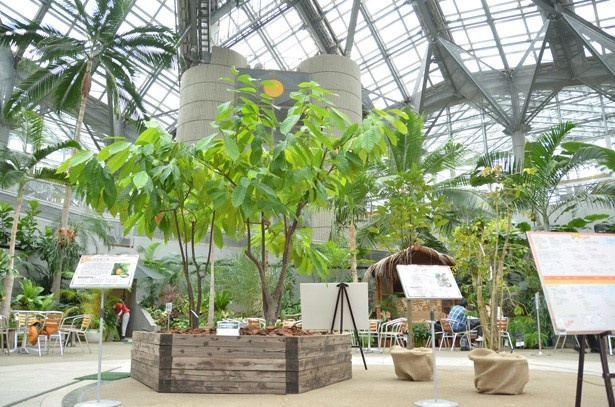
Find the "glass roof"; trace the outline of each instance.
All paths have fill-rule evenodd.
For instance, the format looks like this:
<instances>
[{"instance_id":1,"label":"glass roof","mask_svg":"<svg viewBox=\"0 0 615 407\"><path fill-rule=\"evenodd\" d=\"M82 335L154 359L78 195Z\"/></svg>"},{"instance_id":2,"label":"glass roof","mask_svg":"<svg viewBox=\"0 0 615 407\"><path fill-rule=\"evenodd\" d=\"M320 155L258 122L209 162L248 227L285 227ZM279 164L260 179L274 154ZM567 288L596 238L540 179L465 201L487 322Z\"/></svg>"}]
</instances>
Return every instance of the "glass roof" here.
<instances>
[{"instance_id":1,"label":"glass roof","mask_svg":"<svg viewBox=\"0 0 615 407\"><path fill-rule=\"evenodd\" d=\"M579 123L576 137L610 147L610 134L615 126L614 54L615 50L615 0L386 0L231 0L213 2L210 44L233 49L246 57L250 66L276 70L293 70L305 59L321 53L346 54L360 66L364 108L386 108L411 103L424 114L428 148L432 149L451 139L461 142L478 152L488 149L512 149L512 142L508 134L523 130L529 137L563 120ZM170 130L175 128L179 103L179 73L175 70L162 70L144 66L135 81L145 98L146 111ZM3 22L37 18L63 32L77 29L49 0L21 0L0 3L0 18ZM196 3L207 4L209 0L135 0L124 24L131 26L150 23L178 27L177 4ZM91 95L100 102L89 106L88 130L94 141L109 128L105 120L106 96L102 76L97 72ZM582 52L577 55L570 44L581 44ZM85 0L86 8L91 6L92 0ZM357 19L353 30L353 12ZM582 59L580 64L569 62Z\"/></svg>"}]
</instances>

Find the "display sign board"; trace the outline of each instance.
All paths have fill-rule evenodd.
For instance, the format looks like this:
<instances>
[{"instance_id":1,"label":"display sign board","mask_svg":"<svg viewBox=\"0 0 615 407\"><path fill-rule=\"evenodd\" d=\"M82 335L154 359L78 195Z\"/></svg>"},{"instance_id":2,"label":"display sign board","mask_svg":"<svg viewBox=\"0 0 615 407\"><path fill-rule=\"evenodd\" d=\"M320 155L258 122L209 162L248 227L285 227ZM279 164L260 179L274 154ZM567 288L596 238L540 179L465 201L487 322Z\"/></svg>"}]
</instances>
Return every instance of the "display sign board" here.
<instances>
[{"instance_id":1,"label":"display sign board","mask_svg":"<svg viewBox=\"0 0 615 407\"><path fill-rule=\"evenodd\" d=\"M80 259L70 284L70 288L113 288L122 289L131 288L138 261L139 255L83 255Z\"/></svg>"},{"instance_id":2,"label":"display sign board","mask_svg":"<svg viewBox=\"0 0 615 407\"><path fill-rule=\"evenodd\" d=\"M221 336L240 336L240 323L237 321L217 321L216 335Z\"/></svg>"},{"instance_id":3,"label":"display sign board","mask_svg":"<svg viewBox=\"0 0 615 407\"><path fill-rule=\"evenodd\" d=\"M404 291L405 297L409 299L458 299L463 298L455 279L449 266L439 265L412 265L397 265L396 269Z\"/></svg>"},{"instance_id":4,"label":"display sign board","mask_svg":"<svg viewBox=\"0 0 615 407\"><path fill-rule=\"evenodd\" d=\"M538 232L528 232L527 235L540 278L550 315L557 334L589 334L600 333L615 329L615 234L585 233Z\"/></svg>"},{"instance_id":5,"label":"display sign board","mask_svg":"<svg viewBox=\"0 0 615 407\"><path fill-rule=\"evenodd\" d=\"M339 288L337 283L301 283L300 288L302 327L303 329L312 330L330 330L334 317L334 313L338 299ZM345 288L356 325L356 329L361 330L369 330L368 291L368 283L346 283L347 287ZM340 322L342 322L342 330L354 330L353 323L347 301L345 300L338 306L335 318L334 330L340 329ZM340 312L343 304L343 314Z\"/></svg>"}]
</instances>

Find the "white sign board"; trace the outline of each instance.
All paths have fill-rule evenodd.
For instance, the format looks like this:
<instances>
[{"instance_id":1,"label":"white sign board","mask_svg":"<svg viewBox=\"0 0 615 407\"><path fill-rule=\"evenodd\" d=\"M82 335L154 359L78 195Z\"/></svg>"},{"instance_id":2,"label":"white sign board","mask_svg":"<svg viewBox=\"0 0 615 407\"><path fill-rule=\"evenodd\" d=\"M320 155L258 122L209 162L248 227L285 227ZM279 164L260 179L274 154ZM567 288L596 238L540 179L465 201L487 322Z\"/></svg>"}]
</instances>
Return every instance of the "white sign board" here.
<instances>
[{"instance_id":1,"label":"white sign board","mask_svg":"<svg viewBox=\"0 0 615 407\"><path fill-rule=\"evenodd\" d=\"M300 287L302 328L308 330L330 330L334 319L334 312L338 304L333 330L339 330L342 322L342 330L354 330L348 302L352 310L357 330L369 330L368 283L347 283L346 292L349 299L343 298L338 301L339 288L337 283L301 283ZM343 314L340 313L343 307Z\"/></svg>"},{"instance_id":2,"label":"white sign board","mask_svg":"<svg viewBox=\"0 0 615 407\"><path fill-rule=\"evenodd\" d=\"M83 255L80 259L70 284L70 288L131 288L139 256L140 255Z\"/></svg>"},{"instance_id":3,"label":"white sign board","mask_svg":"<svg viewBox=\"0 0 615 407\"><path fill-rule=\"evenodd\" d=\"M455 279L449 266L439 265L420 265L412 264L410 265L396 265L397 272L404 291L405 297L411 299L458 299L463 298Z\"/></svg>"},{"instance_id":4,"label":"white sign board","mask_svg":"<svg viewBox=\"0 0 615 407\"><path fill-rule=\"evenodd\" d=\"M585 233L538 232L528 232L527 235L540 278L550 315L557 334L589 334L600 333L615 329L615 234Z\"/></svg>"},{"instance_id":5,"label":"white sign board","mask_svg":"<svg viewBox=\"0 0 615 407\"><path fill-rule=\"evenodd\" d=\"M237 321L217 321L216 335L221 336L240 336L240 323Z\"/></svg>"}]
</instances>

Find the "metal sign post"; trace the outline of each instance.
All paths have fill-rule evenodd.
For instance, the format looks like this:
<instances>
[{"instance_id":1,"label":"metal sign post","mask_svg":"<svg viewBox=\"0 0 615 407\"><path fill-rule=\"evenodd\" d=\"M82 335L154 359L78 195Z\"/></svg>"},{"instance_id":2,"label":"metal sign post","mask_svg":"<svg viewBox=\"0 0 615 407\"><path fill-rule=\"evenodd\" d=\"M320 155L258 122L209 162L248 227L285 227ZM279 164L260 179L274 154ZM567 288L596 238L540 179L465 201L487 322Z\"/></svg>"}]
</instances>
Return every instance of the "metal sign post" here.
<instances>
[{"instance_id":1,"label":"metal sign post","mask_svg":"<svg viewBox=\"0 0 615 407\"><path fill-rule=\"evenodd\" d=\"M538 343L539 350L537 354L534 355L538 356L543 356L542 348L542 344L540 326L540 297L538 291L535 295L535 304L537 320Z\"/></svg>"},{"instance_id":2,"label":"metal sign post","mask_svg":"<svg viewBox=\"0 0 615 407\"><path fill-rule=\"evenodd\" d=\"M101 324L99 336L98 369L96 399L75 404L76 407L84 407L97 406L112 407L121 405L121 401L109 400L101 400L100 395L102 376L102 355L103 337L104 303L105 289L122 288L126 289L131 288L138 260L139 255L83 255L80 259L70 284L70 288L93 288L101 290L101 295L100 312L99 316Z\"/></svg>"}]
</instances>

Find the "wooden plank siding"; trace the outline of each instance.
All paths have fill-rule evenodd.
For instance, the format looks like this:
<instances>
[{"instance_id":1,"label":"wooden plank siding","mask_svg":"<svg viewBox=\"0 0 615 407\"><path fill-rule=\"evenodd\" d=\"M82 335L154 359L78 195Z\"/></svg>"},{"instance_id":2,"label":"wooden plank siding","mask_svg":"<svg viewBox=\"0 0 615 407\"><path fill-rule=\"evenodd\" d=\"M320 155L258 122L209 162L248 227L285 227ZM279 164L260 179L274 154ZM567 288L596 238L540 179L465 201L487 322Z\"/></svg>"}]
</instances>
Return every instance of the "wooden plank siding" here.
<instances>
[{"instance_id":1,"label":"wooden plank siding","mask_svg":"<svg viewBox=\"0 0 615 407\"><path fill-rule=\"evenodd\" d=\"M131 360L131 377L158 392L183 393L227 393L294 394L308 391L352 378L351 334L292 337L274 336L221 336L198 334L177 334L142 332L134 332Z\"/></svg>"}]
</instances>

